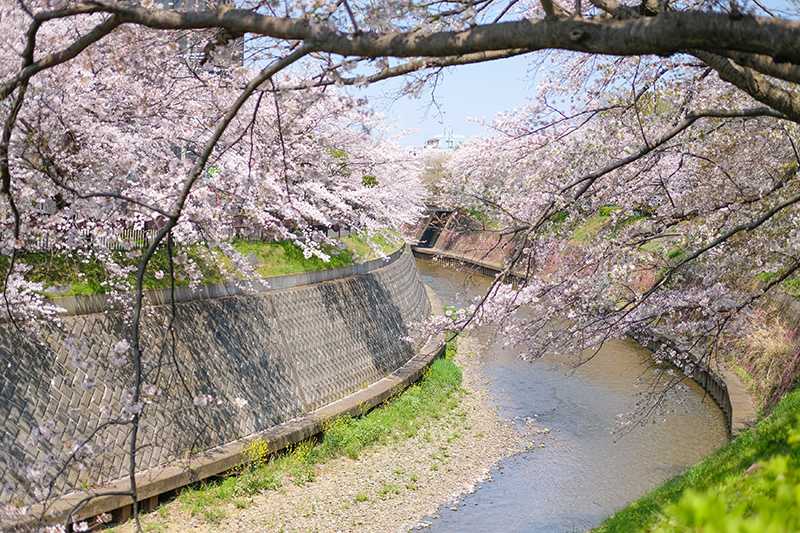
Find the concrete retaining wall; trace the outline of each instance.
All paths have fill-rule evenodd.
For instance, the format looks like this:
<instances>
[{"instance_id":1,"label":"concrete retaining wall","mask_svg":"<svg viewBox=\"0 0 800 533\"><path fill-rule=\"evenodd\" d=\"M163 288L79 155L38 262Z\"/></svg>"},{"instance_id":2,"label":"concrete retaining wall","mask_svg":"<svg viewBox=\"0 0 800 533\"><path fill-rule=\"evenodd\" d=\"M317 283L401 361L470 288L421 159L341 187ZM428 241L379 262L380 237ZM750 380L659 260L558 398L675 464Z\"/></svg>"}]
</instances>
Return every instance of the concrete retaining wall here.
<instances>
[{"instance_id":1,"label":"concrete retaining wall","mask_svg":"<svg viewBox=\"0 0 800 533\"><path fill-rule=\"evenodd\" d=\"M722 373L698 365L690 377L708 394L721 410L725 419L728 434L733 435L745 428L734 425L734 407L725 377ZM634 340L652 352L657 351L661 345L674 345L669 338L657 335L649 331L641 337L634 337ZM743 406L738 410L743 410Z\"/></svg>"},{"instance_id":2,"label":"concrete retaining wall","mask_svg":"<svg viewBox=\"0 0 800 533\"><path fill-rule=\"evenodd\" d=\"M480 263L491 263L502 265L514 253L516 244L513 237L495 232L469 230L461 231L446 229L441 232L435 244L435 249L442 252L450 253L469 258Z\"/></svg>"},{"instance_id":3,"label":"concrete retaining wall","mask_svg":"<svg viewBox=\"0 0 800 533\"><path fill-rule=\"evenodd\" d=\"M201 294L179 294L174 339L166 335L169 312L162 293L151 293L143 322L143 339L146 382L157 384L157 400L145 405L137 470L152 469L294 420L379 381L408 362L418 349L407 341L409 324L427 317L431 308L409 249L389 259L333 271L271 280L272 288L252 295L232 287L208 288ZM127 426L111 426L102 429L93 439L92 452L84 460L55 475L73 449L103 421L120 415L132 369L113 365L112 346L127 333L118 310L100 313L109 304L102 298L74 300L62 324L18 331L10 324L0 324L0 476L0 504L27 505L43 497L33 491L33 479L53 480L53 495L63 494L81 487L102 485L127 474ZM92 356L87 369L75 363L64 343L68 336L79 340ZM81 386L87 379L97 382L92 389Z\"/></svg>"}]
</instances>

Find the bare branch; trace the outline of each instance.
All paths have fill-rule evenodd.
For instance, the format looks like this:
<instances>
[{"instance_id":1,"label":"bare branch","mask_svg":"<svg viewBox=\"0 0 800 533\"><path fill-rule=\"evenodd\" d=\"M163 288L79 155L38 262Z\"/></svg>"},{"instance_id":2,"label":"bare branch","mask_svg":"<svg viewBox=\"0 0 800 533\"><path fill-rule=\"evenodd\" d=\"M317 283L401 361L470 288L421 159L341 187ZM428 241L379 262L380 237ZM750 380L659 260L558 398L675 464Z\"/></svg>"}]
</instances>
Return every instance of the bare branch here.
<instances>
[{"instance_id":1,"label":"bare branch","mask_svg":"<svg viewBox=\"0 0 800 533\"><path fill-rule=\"evenodd\" d=\"M481 52L450 57L413 60L405 63L384 69L374 74L363 77L328 79L296 85L281 87L277 87L277 91L296 90L302 90L317 87L323 87L335 85L343 85L350 86L364 84L369 84L401 76L429 68L439 68L485 62L513 57L527 53L527 50L504 50L489 52Z\"/></svg>"},{"instance_id":2,"label":"bare branch","mask_svg":"<svg viewBox=\"0 0 800 533\"><path fill-rule=\"evenodd\" d=\"M724 81L729 82L759 101L782 113L787 117L796 122L800 121L800 100L796 95L768 80L762 75L749 68L737 65L727 58L701 51L694 51L693 54L714 69Z\"/></svg>"},{"instance_id":3,"label":"bare branch","mask_svg":"<svg viewBox=\"0 0 800 533\"><path fill-rule=\"evenodd\" d=\"M377 57L389 56L402 57L441 57L476 52L515 49L537 50L546 49L560 49L614 55L674 54L690 49L710 51L720 49L768 55L780 62L794 62L800 64L800 23L795 21L753 17L733 18L726 14L692 10L660 13L656 16L618 20L596 19L567 19L521 20L478 25L462 31L419 32L362 32L358 34L343 33L328 23L320 23L305 19L282 18L262 15L249 10L202 11L182 12L170 10L155 10L97 0L88 2L118 16L122 21L157 29L196 29L225 28L237 34L250 33L288 40L300 40L317 50L346 56Z\"/></svg>"},{"instance_id":4,"label":"bare branch","mask_svg":"<svg viewBox=\"0 0 800 533\"><path fill-rule=\"evenodd\" d=\"M776 63L770 56L755 54L748 54L724 50L718 50L714 54L729 58L739 65L752 69L765 75L796 83L800 83L800 67L791 63Z\"/></svg>"}]
</instances>

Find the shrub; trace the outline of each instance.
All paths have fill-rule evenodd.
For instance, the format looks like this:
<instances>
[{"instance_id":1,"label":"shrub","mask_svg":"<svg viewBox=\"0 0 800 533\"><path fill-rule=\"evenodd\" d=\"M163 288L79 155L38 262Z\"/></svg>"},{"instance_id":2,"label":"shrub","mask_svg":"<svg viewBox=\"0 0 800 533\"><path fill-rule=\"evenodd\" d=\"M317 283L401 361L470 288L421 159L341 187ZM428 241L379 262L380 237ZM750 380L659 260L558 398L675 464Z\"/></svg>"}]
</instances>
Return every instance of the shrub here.
<instances>
[{"instance_id":1,"label":"shrub","mask_svg":"<svg viewBox=\"0 0 800 533\"><path fill-rule=\"evenodd\" d=\"M269 442L261 438L257 438L257 439L250 441L245 448L243 452L245 462L251 465L257 466L266 463L270 453L269 446Z\"/></svg>"}]
</instances>

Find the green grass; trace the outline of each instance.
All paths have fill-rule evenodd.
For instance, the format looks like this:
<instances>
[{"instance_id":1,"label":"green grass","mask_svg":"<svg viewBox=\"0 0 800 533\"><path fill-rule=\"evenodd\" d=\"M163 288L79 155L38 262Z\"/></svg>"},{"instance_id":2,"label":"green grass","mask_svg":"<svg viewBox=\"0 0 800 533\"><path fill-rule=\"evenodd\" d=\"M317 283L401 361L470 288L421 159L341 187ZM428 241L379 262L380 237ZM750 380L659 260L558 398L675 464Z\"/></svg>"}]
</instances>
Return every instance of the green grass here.
<instances>
[{"instance_id":1,"label":"green grass","mask_svg":"<svg viewBox=\"0 0 800 533\"><path fill-rule=\"evenodd\" d=\"M301 249L295 244L289 241L275 242L270 242L243 240L233 241L233 248L242 255L254 259L256 272L263 277L277 276L336 268L353 264L354 260L352 252L348 249L340 250L330 247L324 251L331 256L328 262L324 261L318 257L305 257Z\"/></svg>"},{"instance_id":2,"label":"green grass","mask_svg":"<svg viewBox=\"0 0 800 533\"><path fill-rule=\"evenodd\" d=\"M100 262L96 259L82 259L72 255L36 253L25 253L17 258L18 265L23 262L30 268L25 276L29 281L44 283L49 286L57 284L70 286L72 294L93 294L103 290L100 282L105 280L105 270ZM9 256L0 256L0 290L4 288L5 277L10 261Z\"/></svg>"},{"instance_id":3,"label":"green grass","mask_svg":"<svg viewBox=\"0 0 800 533\"><path fill-rule=\"evenodd\" d=\"M401 489L400 486L394 483L384 483L381 487L378 492L378 497L384 500L389 499L392 497L401 493Z\"/></svg>"},{"instance_id":4,"label":"green grass","mask_svg":"<svg viewBox=\"0 0 800 533\"><path fill-rule=\"evenodd\" d=\"M780 289L787 294L795 298L800 298L800 277L790 277L779 284ZM778 272L762 272L756 275L756 280L761 283L766 284L777 278L780 273Z\"/></svg>"},{"instance_id":5,"label":"green grass","mask_svg":"<svg viewBox=\"0 0 800 533\"><path fill-rule=\"evenodd\" d=\"M27 280L43 284L46 288L43 293L50 296L66 296L100 294L108 292L109 275L101 259L94 256L83 256L76 254L27 252L20 255L18 262L27 266L29 270L24 274ZM228 274L218 261L221 252L217 250L209 250L200 245L193 245L176 249L175 255L184 255L196 264L203 277L204 284L220 283ZM165 245L158 249L149 262L144 278L145 289L164 288L169 287L169 261ZM130 253L114 252L112 257L121 265L127 267L136 267L143 251L138 250ZM177 286L186 286L190 282L188 274L179 261L174 261L174 267ZM9 257L1 256L0 261L0 290L9 264ZM129 287L133 287L135 280L135 268L125 280ZM159 270L165 275L160 279L156 274Z\"/></svg>"},{"instance_id":6,"label":"green grass","mask_svg":"<svg viewBox=\"0 0 800 533\"><path fill-rule=\"evenodd\" d=\"M686 253L685 249L680 246L674 246L667 250L666 255L667 258L672 260L676 263L680 261L685 257Z\"/></svg>"},{"instance_id":7,"label":"green grass","mask_svg":"<svg viewBox=\"0 0 800 533\"><path fill-rule=\"evenodd\" d=\"M237 240L231 244L239 253L253 260L255 270L261 277L268 277L337 268L373 258L377 255L370 245L370 240L360 234L342 238L344 249L330 247L325 251L330 254L330 261L325 261L316 257L306 258L299 247L290 241L272 242ZM101 294L109 292L110 276L101 259L93 256L81 256L77 254L26 252L18 256L18 265L24 263L29 268L24 277L29 281L43 283L45 296L52 297ZM198 244L187 246L175 246L174 257L186 257L195 264L200 272L203 284L219 284L231 279L240 279L245 276L237 270L232 259L219 248ZM169 260L165 245L158 249L149 262L144 278L144 289L163 289L169 287ZM403 245L397 234L387 231L371 238L384 253L391 253ZM141 256L142 249L131 252L113 252L114 259L123 266L136 267ZM189 286L190 278L184 265L177 259L174 264L176 286ZM0 255L0 291L2 288L10 257ZM135 272L131 272L123 281L130 290L135 284Z\"/></svg>"},{"instance_id":8,"label":"green grass","mask_svg":"<svg viewBox=\"0 0 800 533\"><path fill-rule=\"evenodd\" d=\"M579 243L585 243L589 242L599 235L602 230L610 223L612 214L620 209L618 206L601 206L597 212L575 227L572 234L572 241Z\"/></svg>"},{"instance_id":9,"label":"green grass","mask_svg":"<svg viewBox=\"0 0 800 533\"><path fill-rule=\"evenodd\" d=\"M544 223L541 230L544 235L556 235L562 230L567 223L569 218L568 212L562 209L561 211L557 211L550 215Z\"/></svg>"},{"instance_id":10,"label":"green grass","mask_svg":"<svg viewBox=\"0 0 800 533\"><path fill-rule=\"evenodd\" d=\"M355 459L368 447L412 437L433 420L451 415L460 403L462 372L452 359L457 348L452 340L447 346L445 357L435 360L419 381L389 401L358 417L340 417L328 423L323 433L315 440L304 441L283 452L269 455L265 441L253 440L245 452L247 462L227 476L207 481L181 491L177 499L182 509L213 524L224 518L225 507L229 504L240 506L255 494L278 489L287 481L300 485L313 481L317 465L338 457L346 456ZM388 484L379 491L377 498L386 499L398 494L401 489L400 484ZM355 498L356 502L368 501L369 496L360 492ZM416 476L411 476L408 486L416 490Z\"/></svg>"},{"instance_id":11,"label":"green grass","mask_svg":"<svg viewBox=\"0 0 800 533\"><path fill-rule=\"evenodd\" d=\"M403 240L399 233L390 231L384 232L375 234L368 237L363 234L353 234L342 238L341 240L353 254L357 261L364 261L374 259L378 257L378 255L373 247L374 243L382 253L387 255L399 249L403 244Z\"/></svg>"},{"instance_id":12,"label":"green grass","mask_svg":"<svg viewBox=\"0 0 800 533\"><path fill-rule=\"evenodd\" d=\"M663 531L740 532L767 532L800 531L800 389L795 389L778 404L770 416L681 475L667 482L637 501L617 512L596 530L600 532ZM746 471L754 464L758 464L749 475Z\"/></svg>"},{"instance_id":13,"label":"green grass","mask_svg":"<svg viewBox=\"0 0 800 533\"><path fill-rule=\"evenodd\" d=\"M469 207L465 209L465 211L468 217L481 223L484 229L497 230L503 227L502 221L496 216L488 211L484 208L473 207Z\"/></svg>"}]
</instances>

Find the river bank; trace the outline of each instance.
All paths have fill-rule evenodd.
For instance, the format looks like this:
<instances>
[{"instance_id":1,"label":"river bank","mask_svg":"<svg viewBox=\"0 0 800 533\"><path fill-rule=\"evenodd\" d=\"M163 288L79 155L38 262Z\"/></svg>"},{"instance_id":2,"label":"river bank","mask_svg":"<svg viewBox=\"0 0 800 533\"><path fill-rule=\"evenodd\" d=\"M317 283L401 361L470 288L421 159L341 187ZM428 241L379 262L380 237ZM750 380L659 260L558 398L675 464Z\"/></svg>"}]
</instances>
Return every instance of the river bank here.
<instances>
[{"instance_id":1,"label":"river bank","mask_svg":"<svg viewBox=\"0 0 800 533\"><path fill-rule=\"evenodd\" d=\"M520 359L518 350L488 326L470 334L481 343L481 373L486 376L491 399L502 417L522 425L533 419L539 427L550 429L543 448L526 451L503 460L493 472L492 483L482 483L475 492L465 496L456 511L445 505L437 511L438 518L428 517L432 532L482 533L499 530L550 533L554 531L582 531L595 527L613 512L685 470L726 442L725 419L716 405L700 387L689 380L666 398L656 422L634 427L620 426L621 416L635 411L662 376L648 351L631 341L611 340L589 362L574 368L570 357L555 356L529 361ZM463 307L483 293L492 279L463 269L457 270L435 261L418 260L417 267L424 283L432 288L446 306Z\"/></svg>"},{"instance_id":2,"label":"river bank","mask_svg":"<svg viewBox=\"0 0 800 533\"><path fill-rule=\"evenodd\" d=\"M468 338L459 338L459 347L455 359L463 374L462 388L455 408L439 418L428 421L414 436L368 448L355 459L340 457L316 466L313 481L301 485L285 482L276 490L269 490L244 501L239 500L222 505L212 524L203 515L193 514L179 499L162 506L155 512L143 516L143 526L150 531L240 531L257 530L314 531L330 530L345 531L393 531L425 526L421 519L436 512L438 508L473 490L478 482L486 479L492 466L501 459L517 452L538 439L537 429L531 426L521 433L499 417L490 401L476 352L476 343ZM132 523L114 529L121 532L133 531Z\"/></svg>"},{"instance_id":3,"label":"river bank","mask_svg":"<svg viewBox=\"0 0 800 533\"><path fill-rule=\"evenodd\" d=\"M787 532L800 530L800 443L800 389L796 388L780 401L771 414L684 473L670 480L636 501L619 510L596 529L597 533L620 533L634 531L682 532L687 531L774 531Z\"/></svg>"},{"instance_id":4,"label":"river bank","mask_svg":"<svg viewBox=\"0 0 800 533\"><path fill-rule=\"evenodd\" d=\"M178 500L145 517L144 522L149 531L297 530L394 531L420 526L434 531L485 532L503 528L531 531L574 531L595 527L616 510L696 463L726 441L723 415L697 385L688 383L669 398L663 420L622 435L616 434L618 415L630 411L659 376L648 352L632 342L612 341L590 362L576 369L555 358L525 362L491 330L476 331L470 339L459 338L458 362L463 371L463 388L468 391L447 414L432 420L414 436L368 448L355 459L338 458L314 467L314 481L297 486L289 479L274 490L220 504L198 501L194 510ZM417 265L423 282L432 289L431 301L460 307L483 290L490 280L423 261ZM492 482L477 483L491 471ZM502 421L511 420L522 436Z\"/></svg>"}]
</instances>

